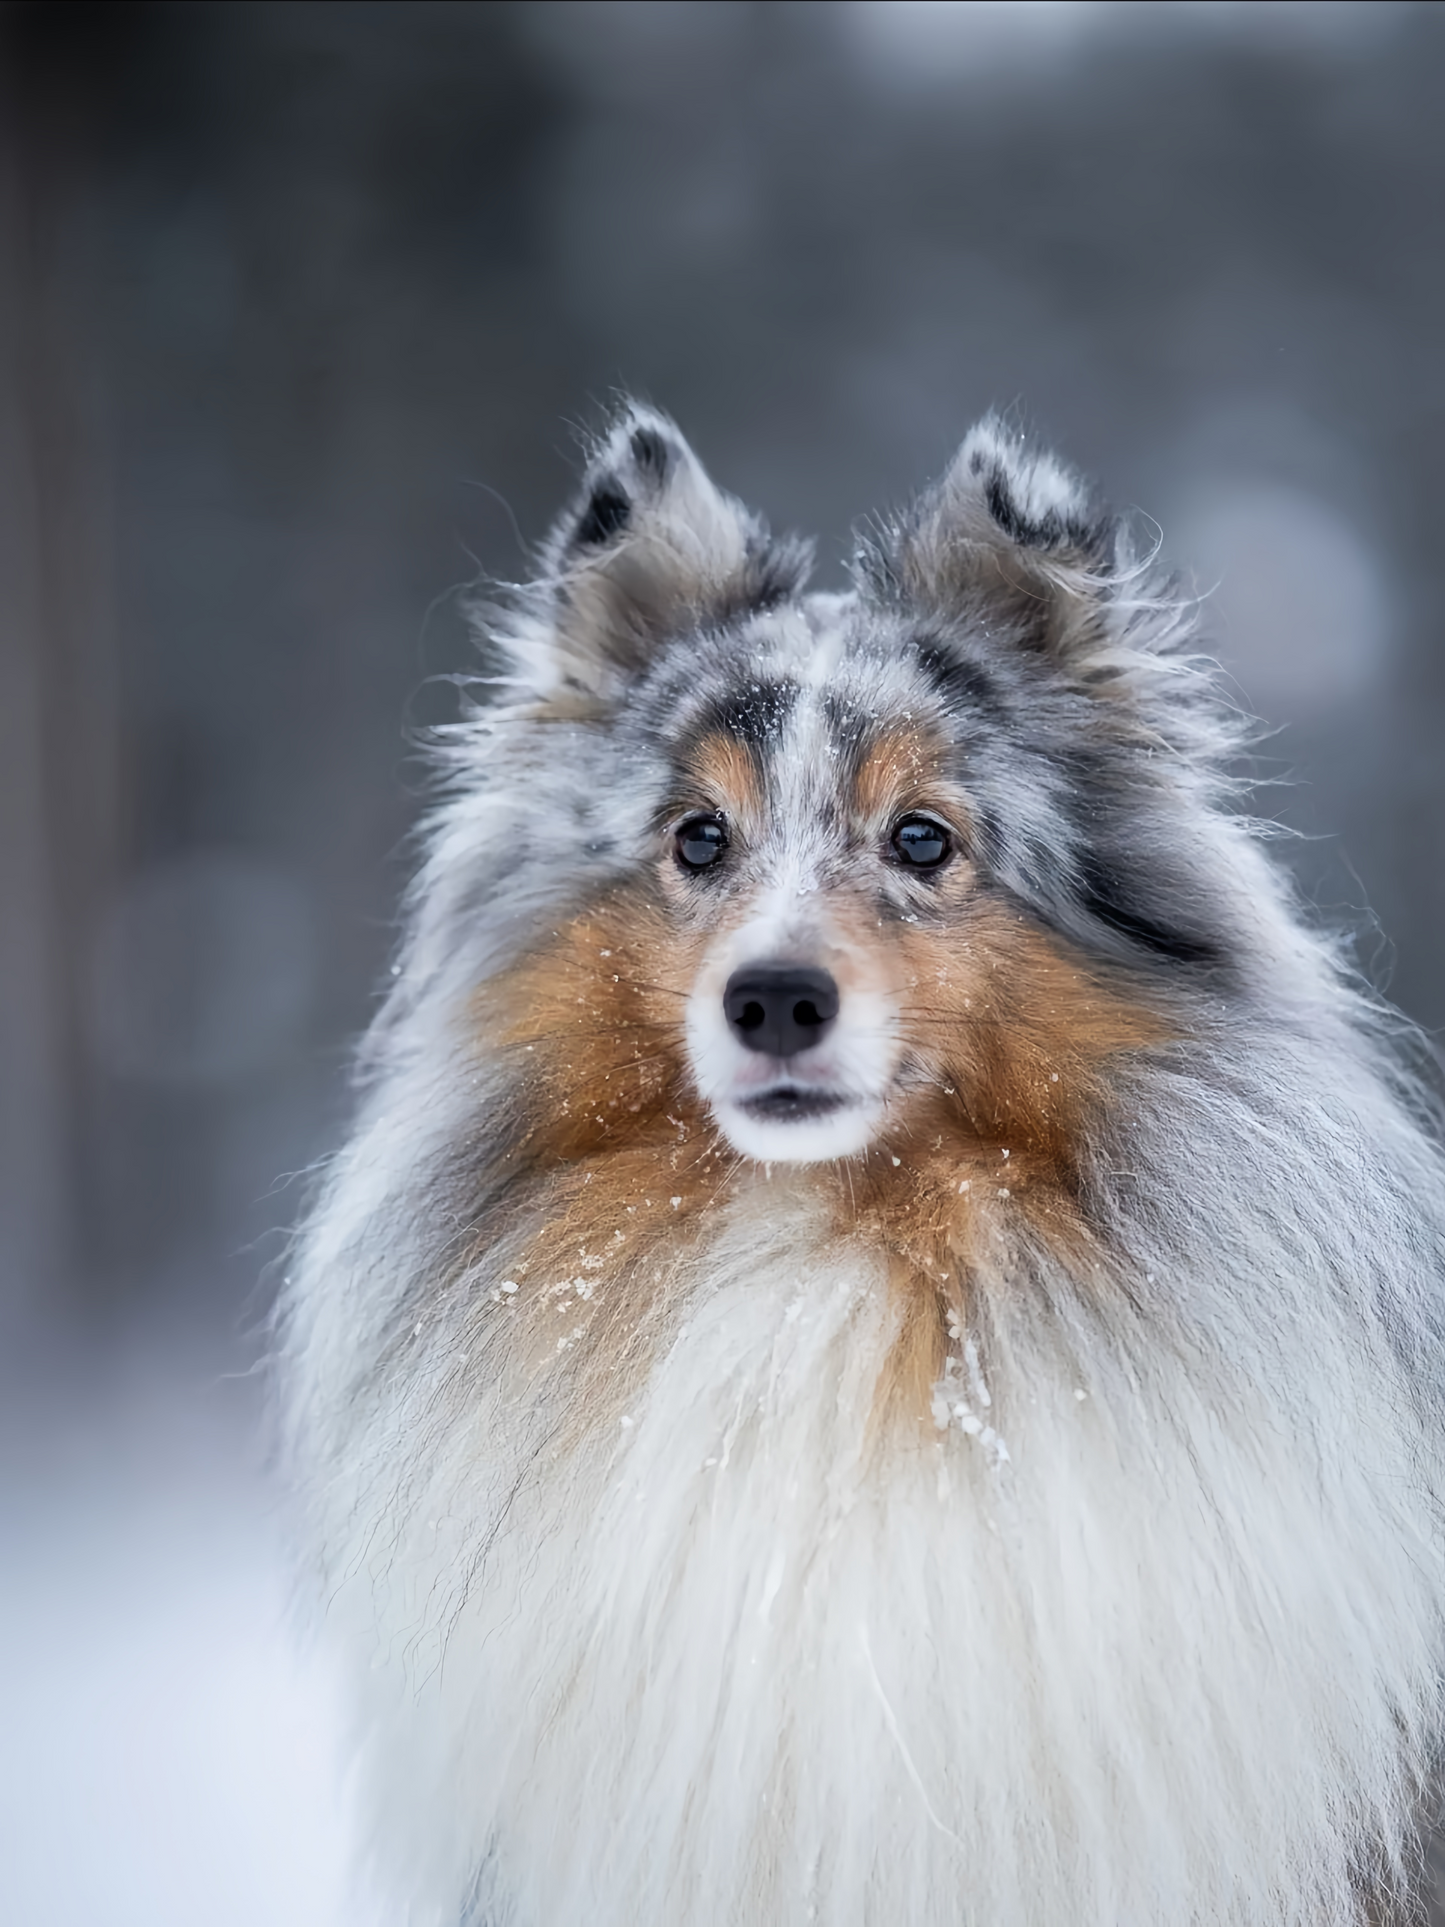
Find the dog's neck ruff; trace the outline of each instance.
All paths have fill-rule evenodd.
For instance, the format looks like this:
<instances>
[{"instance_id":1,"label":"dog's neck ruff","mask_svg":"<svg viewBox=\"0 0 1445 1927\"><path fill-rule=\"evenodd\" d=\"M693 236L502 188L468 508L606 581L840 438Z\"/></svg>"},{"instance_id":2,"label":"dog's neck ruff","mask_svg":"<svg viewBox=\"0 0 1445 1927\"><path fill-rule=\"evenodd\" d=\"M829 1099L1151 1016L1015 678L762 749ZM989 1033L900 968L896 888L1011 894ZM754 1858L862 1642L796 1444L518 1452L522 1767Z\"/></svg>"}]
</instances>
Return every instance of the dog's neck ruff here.
<instances>
[{"instance_id":1,"label":"dog's neck ruff","mask_svg":"<svg viewBox=\"0 0 1445 1927\"><path fill-rule=\"evenodd\" d=\"M853 1921L1317 1922L1348 1919L1360 1838L1389 1838L1409 1793L1400 1728L1432 1703L1441 1581L1433 1518L1409 1498L1423 1441L1394 1399L1388 1350L1360 1345L1347 1308L1282 1291L1271 1344L1230 1357L1229 1320L1245 1314L1236 1280L1192 1279L1195 1356L1155 1343L1123 1304L1079 1305L1076 1284L1001 1234L997 1274L980 1273L971 1326L955 1329L927 1417L880 1432L880 1369L896 1339L897 1303L877 1252L831 1237L806 1189L773 1179L739 1197L676 1286L654 1365L605 1431L579 1424L564 1371L550 1389L498 1384L398 1473L399 1443L423 1432L450 1360L438 1332L430 1369L373 1405L330 1492L332 1605L369 1683L377 1828L421 1922L444 1924L465 1892L478 1922ZM1282 1253L1260 1240L1260 1285Z\"/></svg>"}]
</instances>

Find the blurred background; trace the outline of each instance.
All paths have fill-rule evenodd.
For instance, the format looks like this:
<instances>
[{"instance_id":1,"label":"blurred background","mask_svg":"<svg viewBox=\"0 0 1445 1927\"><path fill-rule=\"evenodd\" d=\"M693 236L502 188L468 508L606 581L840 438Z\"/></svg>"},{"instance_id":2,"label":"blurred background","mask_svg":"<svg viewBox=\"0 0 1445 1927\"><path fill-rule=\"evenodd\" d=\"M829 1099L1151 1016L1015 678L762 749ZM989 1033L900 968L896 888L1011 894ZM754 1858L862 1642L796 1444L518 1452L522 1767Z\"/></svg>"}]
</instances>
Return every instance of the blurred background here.
<instances>
[{"instance_id":1,"label":"blurred background","mask_svg":"<svg viewBox=\"0 0 1445 1927\"><path fill-rule=\"evenodd\" d=\"M1206 589L1205 630L1247 704L1268 721L1264 806L1301 833L1286 853L1326 919L1357 934L1360 964L1427 1028L1445 1024L1445 756L1445 551L1436 530L1445 496L1445 8L1406 1L610 0L0 4L0 1651L0 1919L25 1927L342 1927L348 1822L329 1679L287 1631L287 1566L263 1449L265 1310L307 1170L342 1127L348 1046L375 1004L426 776L417 734L455 711L449 675L473 662L457 592L479 576L515 577L573 481L576 435L623 385L674 413L719 480L783 525L822 532L823 580L839 579L852 522L933 476L978 413L1002 405L1162 528L1165 551Z\"/></svg>"}]
</instances>

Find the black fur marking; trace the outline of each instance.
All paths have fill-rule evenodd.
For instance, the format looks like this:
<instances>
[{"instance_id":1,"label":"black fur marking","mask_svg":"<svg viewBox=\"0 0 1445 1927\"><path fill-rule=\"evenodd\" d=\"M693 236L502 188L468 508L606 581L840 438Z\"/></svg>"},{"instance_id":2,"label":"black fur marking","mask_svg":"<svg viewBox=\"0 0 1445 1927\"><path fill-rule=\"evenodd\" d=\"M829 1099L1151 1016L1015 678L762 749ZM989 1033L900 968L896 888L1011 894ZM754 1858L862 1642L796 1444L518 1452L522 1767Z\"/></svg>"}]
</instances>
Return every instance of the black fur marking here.
<instances>
[{"instance_id":1,"label":"black fur marking","mask_svg":"<svg viewBox=\"0 0 1445 1927\"><path fill-rule=\"evenodd\" d=\"M1036 521L1027 520L1009 490L1003 470L995 468L988 478L985 488L985 499L990 513L997 525L1014 541L1022 546L1043 549L1052 549L1061 545L1067 533L1067 525L1057 511L1051 510Z\"/></svg>"},{"instance_id":2,"label":"black fur marking","mask_svg":"<svg viewBox=\"0 0 1445 1927\"><path fill-rule=\"evenodd\" d=\"M632 502L611 483L603 482L594 489L574 537L574 547L599 547L604 545L629 524Z\"/></svg>"},{"instance_id":3,"label":"black fur marking","mask_svg":"<svg viewBox=\"0 0 1445 1927\"><path fill-rule=\"evenodd\" d=\"M1036 520L1028 520L1009 488L1006 472L996 465L989 475L984 490L986 504L994 521L1004 533L1021 546L1046 551L1073 548L1092 558L1106 561L1111 545L1113 520L1105 513L1091 519L1050 509Z\"/></svg>"},{"instance_id":4,"label":"black fur marking","mask_svg":"<svg viewBox=\"0 0 1445 1927\"><path fill-rule=\"evenodd\" d=\"M788 681L767 682L753 688L731 690L707 700L695 717L691 734L694 740L708 734L725 734L750 747L763 747L781 735L798 697L797 685Z\"/></svg>"},{"instance_id":5,"label":"black fur marking","mask_svg":"<svg viewBox=\"0 0 1445 1927\"><path fill-rule=\"evenodd\" d=\"M996 679L979 663L936 641L922 640L915 645L917 660L939 696L950 709L963 711L995 721L1004 721L1009 713Z\"/></svg>"},{"instance_id":6,"label":"black fur marking","mask_svg":"<svg viewBox=\"0 0 1445 1927\"><path fill-rule=\"evenodd\" d=\"M1214 941L1159 924L1122 903L1119 879L1096 862L1086 862L1083 868L1082 906L1097 920L1132 943L1169 962L1197 966L1217 966L1226 960L1223 951Z\"/></svg>"},{"instance_id":7,"label":"black fur marking","mask_svg":"<svg viewBox=\"0 0 1445 1927\"><path fill-rule=\"evenodd\" d=\"M633 459L641 473L656 482L664 481L670 465L672 452L666 439L654 429L647 427L636 428L630 439L630 448Z\"/></svg>"}]
</instances>

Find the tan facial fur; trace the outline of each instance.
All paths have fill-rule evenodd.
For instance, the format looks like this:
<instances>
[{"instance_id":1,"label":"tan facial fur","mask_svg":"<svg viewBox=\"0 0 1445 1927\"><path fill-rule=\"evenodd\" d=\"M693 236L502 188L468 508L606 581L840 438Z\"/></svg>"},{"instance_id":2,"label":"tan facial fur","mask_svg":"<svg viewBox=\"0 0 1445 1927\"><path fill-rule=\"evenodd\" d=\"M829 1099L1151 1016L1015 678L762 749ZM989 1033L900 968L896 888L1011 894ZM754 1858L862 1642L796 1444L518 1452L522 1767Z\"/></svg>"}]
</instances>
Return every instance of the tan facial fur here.
<instances>
[{"instance_id":1,"label":"tan facial fur","mask_svg":"<svg viewBox=\"0 0 1445 1927\"><path fill-rule=\"evenodd\" d=\"M830 1198L838 1238L862 1241L885 1255L904 1320L886 1381L899 1412L924 1412L946 1349L948 1320L965 1315L969 1276L989 1238L1021 1228L1086 1264L1090 1235L1078 1202L1078 1143L1105 1091L1109 1059L1162 1041L1162 1021L1105 983L1061 941L998 895L982 890L962 848L932 882L919 920L880 915L875 872L890 823L923 809L967 833L967 801L946 778L940 746L923 733L893 728L862 759L850 801L857 853L851 872L810 906L810 956L833 971L844 999L883 998L892 1012L892 1078L876 1131L857 1154L793 1169L788 1178ZM579 1370L611 1409L649 1359L681 1260L706 1236L718 1207L762 1177L726 1140L697 1092L683 1019L689 996L719 997L734 935L746 928L751 902L734 898L721 918L700 916L679 879L664 835L655 875L609 895L566 923L479 999L478 1017L512 1062L518 1129L503 1162L522 1182L507 1189L531 1224L504 1311L521 1315L520 1357ZM713 735L700 744L689 779L696 806L723 811L744 835L760 833L767 801L757 761L744 745ZM500 1225L493 1211L478 1244L495 1245Z\"/></svg>"},{"instance_id":2,"label":"tan facial fur","mask_svg":"<svg viewBox=\"0 0 1445 1927\"><path fill-rule=\"evenodd\" d=\"M680 1018L696 947L672 927L646 883L613 894L564 924L506 975L488 984L477 1000L476 1021L510 1063L518 1128L501 1162L507 1185L470 1240L473 1258L493 1250L513 1232L522 1239L507 1276L485 1292L473 1318L483 1328L503 1317L514 1324L509 1349L524 1376L545 1369L580 1375L588 1391L577 1404L579 1422L625 1405L628 1389L649 1361L659 1312L682 1254L697 1239L736 1162L690 1088Z\"/></svg>"}]
</instances>

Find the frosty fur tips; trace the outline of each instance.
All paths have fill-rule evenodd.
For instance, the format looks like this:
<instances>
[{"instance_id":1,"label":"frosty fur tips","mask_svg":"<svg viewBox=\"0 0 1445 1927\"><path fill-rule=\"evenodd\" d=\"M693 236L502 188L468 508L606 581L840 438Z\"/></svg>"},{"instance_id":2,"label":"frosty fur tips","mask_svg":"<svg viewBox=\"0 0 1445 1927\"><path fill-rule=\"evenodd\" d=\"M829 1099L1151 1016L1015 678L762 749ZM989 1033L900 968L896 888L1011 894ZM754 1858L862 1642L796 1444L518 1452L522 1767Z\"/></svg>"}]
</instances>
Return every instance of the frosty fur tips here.
<instances>
[{"instance_id":1,"label":"frosty fur tips","mask_svg":"<svg viewBox=\"0 0 1445 1927\"><path fill-rule=\"evenodd\" d=\"M1305 928L1220 773L1233 727L1190 649L1188 610L1072 476L994 420L973 431L942 481L863 549L849 595L805 594L808 558L715 487L669 421L635 407L615 421L529 587L488 621L507 676L443 744L448 789L430 824L393 990L365 1046L359 1115L299 1239L283 1316L289 1434L327 1631L350 1665L378 1886L414 1927L895 1927L1364 1922L1409 1899L1418 1802L1441 1728L1442 1582L1440 1323L1445 1174L1428 1103L1399 1059L1393 1026Z\"/></svg>"}]
</instances>

